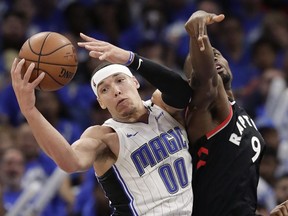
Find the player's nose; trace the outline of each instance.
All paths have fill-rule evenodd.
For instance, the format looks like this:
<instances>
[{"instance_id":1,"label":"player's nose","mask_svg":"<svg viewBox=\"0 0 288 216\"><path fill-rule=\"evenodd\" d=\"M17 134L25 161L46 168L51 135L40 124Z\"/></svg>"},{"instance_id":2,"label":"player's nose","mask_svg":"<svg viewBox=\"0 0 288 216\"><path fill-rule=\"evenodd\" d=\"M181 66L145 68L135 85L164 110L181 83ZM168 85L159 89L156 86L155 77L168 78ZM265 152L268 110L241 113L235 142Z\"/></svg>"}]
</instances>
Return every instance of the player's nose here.
<instances>
[{"instance_id":1,"label":"player's nose","mask_svg":"<svg viewBox=\"0 0 288 216\"><path fill-rule=\"evenodd\" d=\"M115 86L114 85L113 90L114 96L116 97L122 93L119 87Z\"/></svg>"}]
</instances>

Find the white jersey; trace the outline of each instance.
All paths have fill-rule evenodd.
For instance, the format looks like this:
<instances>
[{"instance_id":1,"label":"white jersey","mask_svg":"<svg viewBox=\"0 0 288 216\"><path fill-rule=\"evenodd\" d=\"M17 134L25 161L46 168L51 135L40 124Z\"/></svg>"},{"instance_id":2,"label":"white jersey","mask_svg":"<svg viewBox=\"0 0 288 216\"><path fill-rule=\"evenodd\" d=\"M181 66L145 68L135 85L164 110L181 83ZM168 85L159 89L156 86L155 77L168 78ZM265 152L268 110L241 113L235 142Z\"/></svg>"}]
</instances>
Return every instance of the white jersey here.
<instances>
[{"instance_id":1,"label":"white jersey","mask_svg":"<svg viewBox=\"0 0 288 216\"><path fill-rule=\"evenodd\" d=\"M144 103L150 112L149 117L148 124L140 122L134 123L123 123L117 122L112 119L107 120L103 125L108 126L114 129L119 137L120 145L118 160L110 170L102 176L98 178L106 193L106 194L115 210L115 215L162 215L175 215L184 216L192 214L193 195L191 181L192 183L192 162L191 157L188 151L188 140L186 132L179 122L178 122L166 112L156 105L152 105L150 100Z\"/></svg>"}]
</instances>

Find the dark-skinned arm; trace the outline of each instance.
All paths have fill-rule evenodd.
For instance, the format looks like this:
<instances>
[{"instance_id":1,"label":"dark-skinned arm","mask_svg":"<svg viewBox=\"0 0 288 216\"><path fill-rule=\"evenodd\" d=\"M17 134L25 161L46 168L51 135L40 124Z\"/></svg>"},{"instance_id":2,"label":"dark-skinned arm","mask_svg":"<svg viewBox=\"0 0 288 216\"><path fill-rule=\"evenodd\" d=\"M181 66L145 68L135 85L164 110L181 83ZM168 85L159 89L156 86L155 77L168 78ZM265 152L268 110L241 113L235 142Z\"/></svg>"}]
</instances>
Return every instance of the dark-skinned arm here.
<instances>
[{"instance_id":1,"label":"dark-skinned arm","mask_svg":"<svg viewBox=\"0 0 288 216\"><path fill-rule=\"evenodd\" d=\"M224 15L218 15L207 13L204 11L198 11L192 14L192 15L186 23L185 28L188 33L190 37L189 51L189 55L185 63L185 64L190 64L190 68L186 65L183 67L192 71L185 71L186 74L190 74L188 77L193 80L191 82L191 87L196 90L196 94L194 95L192 103L199 107L208 107L215 98L217 94L218 78L214 60L214 55L212 47L209 38L207 34L207 25L211 24L215 22L219 22L224 19Z\"/></svg>"}]
</instances>

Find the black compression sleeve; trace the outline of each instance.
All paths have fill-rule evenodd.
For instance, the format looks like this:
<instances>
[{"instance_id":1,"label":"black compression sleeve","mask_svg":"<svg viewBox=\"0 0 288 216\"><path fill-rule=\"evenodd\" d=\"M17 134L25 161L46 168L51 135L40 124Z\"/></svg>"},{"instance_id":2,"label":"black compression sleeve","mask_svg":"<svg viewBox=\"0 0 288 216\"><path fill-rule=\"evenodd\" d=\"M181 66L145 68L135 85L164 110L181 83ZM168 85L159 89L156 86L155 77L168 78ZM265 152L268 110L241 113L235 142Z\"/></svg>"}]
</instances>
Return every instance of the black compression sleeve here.
<instances>
[{"instance_id":1,"label":"black compression sleeve","mask_svg":"<svg viewBox=\"0 0 288 216\"><path fill-rule=\"evenodd\" d=\"M128 67L133 70L136 71L149 82L158 89L162 92L162 98L165 103L170 106L177 108L183 109L188 105L192 92L190 87L187 81L178 73L166 67L156 63L148 59L139 56L135 53L134 59L132 63Z\"/></svg>"}]
</instances>

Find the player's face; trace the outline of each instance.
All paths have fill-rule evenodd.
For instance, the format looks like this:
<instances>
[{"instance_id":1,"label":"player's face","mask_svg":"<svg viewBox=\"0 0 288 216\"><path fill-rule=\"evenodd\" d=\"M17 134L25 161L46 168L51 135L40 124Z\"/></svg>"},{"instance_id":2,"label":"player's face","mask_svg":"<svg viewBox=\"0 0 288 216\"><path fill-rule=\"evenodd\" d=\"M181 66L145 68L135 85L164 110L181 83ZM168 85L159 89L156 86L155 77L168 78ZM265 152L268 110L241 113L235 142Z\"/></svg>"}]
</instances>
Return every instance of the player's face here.
<instances>
[{"instance_id":1,"label":"player's face","mask_svg":"<svg viewBox=\"0 0 288 216\"><path fill-rule=\"evenodd\" d=\"M224 84L225 85L227 83L232 81L232 73L229 66L227 61L217 49L213 48L214 58L215 63L217 72L221 77Z\"/></svg>"},{"instance_id":2,"label":"player's face","mask_svg":"<svg viewBox=\"0 0 288 216\"><path fill-rule=\"evenodd\" d=\"M214 57L215 65L217 72L221 77L225 87L225 89L231 89L232 75L232 73L229 66L227 61L217 49L213 48ZM184 71L187 78L191 86L192 84L193 86L193 78L194 70L191 63L191 57L188 55L186 58L184 66Z\"/></svg>"},{"instance_id":3,"label":"player's face","mask_svg":"<svg viewBox=\"0 0 288 216\"><path fill-rule=\"evenodd\" d=\"M107 108L113 117L117 119L124 119L134 114L137 111L138 105L143 103L137 89L139 88L139 84L135 77L130 77L122 73L118 73L110 76L105 79L100 83L99 83L97 91L99 96L98 101L102 108Z\"/></svg>"}]
</instances>

